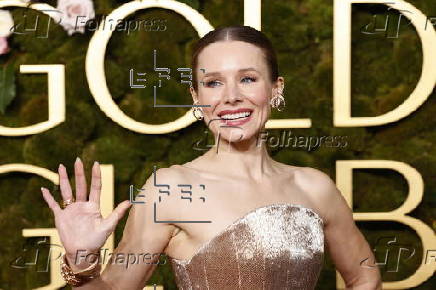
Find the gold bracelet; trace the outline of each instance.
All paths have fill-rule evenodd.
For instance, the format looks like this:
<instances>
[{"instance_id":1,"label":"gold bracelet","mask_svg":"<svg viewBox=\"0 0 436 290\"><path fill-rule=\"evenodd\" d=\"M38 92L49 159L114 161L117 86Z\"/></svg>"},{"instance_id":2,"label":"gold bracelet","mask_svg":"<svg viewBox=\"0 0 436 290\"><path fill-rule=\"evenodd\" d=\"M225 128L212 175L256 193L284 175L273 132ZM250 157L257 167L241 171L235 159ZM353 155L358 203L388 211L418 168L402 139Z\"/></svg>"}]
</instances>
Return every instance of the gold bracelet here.
<instances>
[{"instance_id":1,"label":"gold bracelet","mask_svg":"<svg viewBox=\"0 0 436 290\"><path fill-rule=\"evenodd\" d=\"M65 281L69 284L73 286L80 286L86 283L99 276L100 274L101 265L99 263L99 258L97 258L95 262L85 269L78 272L73 272L69 265L64 253L61 258L61 275Z\"/></svg>"}]
</instances>

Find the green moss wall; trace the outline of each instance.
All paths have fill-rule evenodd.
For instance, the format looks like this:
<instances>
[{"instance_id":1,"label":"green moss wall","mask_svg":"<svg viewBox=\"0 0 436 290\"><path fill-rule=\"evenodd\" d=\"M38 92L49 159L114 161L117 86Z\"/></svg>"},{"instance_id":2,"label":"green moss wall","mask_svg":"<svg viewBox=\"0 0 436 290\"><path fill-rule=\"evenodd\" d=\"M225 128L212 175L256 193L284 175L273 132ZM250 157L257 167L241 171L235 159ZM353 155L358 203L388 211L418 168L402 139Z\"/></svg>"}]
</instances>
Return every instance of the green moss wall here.
<instances>
[{"instance_id":1,"label":"green moss wall","mask_svg":"<svg viewBox=\"0 0 436 290\"><path fill-rule=\"evenodd\" d=\"M199 122L173 133L158 135L142 135L125 129L114 122L101 111L89 91L85 73L85 55L93 32L69 36L60 26L51 25L48 39L36 38L31 35L12 35L9 40L11 51L7 56L0 56L0 65L14 64L16 75L16 96L0 117L0 125L12 127L27 126L47 119L47 91L46 76L18 74L19 64L64 64L66 73L66 122L41 134L19 137L0 137L0 164L23 163L44 167L56 172L59 163L63 163L71 173L76 156L80 156L85 163L88 179L93 161L97 160L102 164L113 164L115 169L115 204L127 199L129 185L141 186L152 171L152 166L164 167L189 161L203 153L192 148L193 143L202 137L206 126ZM309 136L346 136L348 145L344 148L321 147L310 152L300 148L270 148L272 156L278 161L299 166L315 167L335 178L335 161L383 159L405 162L418 170L425 181L425 191L422 203L410 214L435 230L436 180L436 101L434 92L415 113L395 123L382 126L358 128L336 128L332 126L333 46L333 1L317 0L292 1L262 0L262 30L272 41L278 53L280 73L285 79L286 110L280 112L274 111L272 118L312 118L312 128L291 130L294 135ZM165 19L167 28L164 32L115 32L108 45L105 67L110 92L122 111L135 120L152 124L169 122L183 115L187 108L153 108L153 87L157 79L153 71L153 49L158 50L158 66L171 68L172 79L164 83L158 94L158 104L192 104L187 85L180 84L176 68L190 66L191 47L198 38L197 33L182 16L163 9L149 9L134 14L126 20ZM420 40L412 26L402 25L398 38L361 34L360 28L372 20L372 13L383 11L379 5L353 5L352 46L352 116L376 116L396 108L413 90L421 73L422 57ZM0 289L31 289L47 284L50 276L33 267L26 270L10 268L10 262L27 251L22 250L38 240L22 238L22 228L54 227L52 214L41 197L40 186L53 187L47 181L29 174L13 173L0 175ZM397 173L387 170L354 170L354 211L389 211L401 205L408 189L406 181ZM373 249L381 236L396 236L400 244L414 246L418 252L408 260L400 259L399 272L392 272L393 265L380 268L385 282L406 278L415 271L422 259L421 242L413 230L398 223L382 222L357 222ZM243 24L243 1L212 1L184 0L191 6L205 16L213 26ZM149 284L163 284L166 289L176 289L169 264L158 267ZM328 255L317 289L334 289L335 269ZM132 89L129 85L129 68L148 73L146 89ZM108 14L115 8L128 1L94 0L97 18ZM408 1L427 15L436 15L436 1ZM23 20L23 8L9 8L16 23ZM434 277L415 289L436 289L436 281ZM120 240L125 221L125 217L116 230L116 242ZM385 252L381 247L376 255L380 262ZM270 134L279 135L279 130L270 130ZM44 1L55 7L57 1Z\"/></svg>"}]
</instances>

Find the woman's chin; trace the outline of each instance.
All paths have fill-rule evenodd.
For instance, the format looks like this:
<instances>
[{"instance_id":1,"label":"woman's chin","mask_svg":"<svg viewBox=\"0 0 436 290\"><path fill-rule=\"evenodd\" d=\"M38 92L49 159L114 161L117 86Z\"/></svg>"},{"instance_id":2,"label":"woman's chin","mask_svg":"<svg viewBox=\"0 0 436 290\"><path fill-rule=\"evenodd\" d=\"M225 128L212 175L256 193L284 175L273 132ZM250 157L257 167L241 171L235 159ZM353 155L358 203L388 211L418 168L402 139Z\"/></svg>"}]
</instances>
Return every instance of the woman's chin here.
<instances>
[{"instance_id":1,"label":"woman's chin","mask_svg":"<svg viewBox=\"0 0 436 290\"><path fill-rule=\"evenodd\" d=\"M219 137L220 141L220 142L233 143L243 143L248 141L252 139L255 141L256 136L256 132L248 132L244 130L233 130L230 132L222 132Z\"/></svg>"}]
</instances>

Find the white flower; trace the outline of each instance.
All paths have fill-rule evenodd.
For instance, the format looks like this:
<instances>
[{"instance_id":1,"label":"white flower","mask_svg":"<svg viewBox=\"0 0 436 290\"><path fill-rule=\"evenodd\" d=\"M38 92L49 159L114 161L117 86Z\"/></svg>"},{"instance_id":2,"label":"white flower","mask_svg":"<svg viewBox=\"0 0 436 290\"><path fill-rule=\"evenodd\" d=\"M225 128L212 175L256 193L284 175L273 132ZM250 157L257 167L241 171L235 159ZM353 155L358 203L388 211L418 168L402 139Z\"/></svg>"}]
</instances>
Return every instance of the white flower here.
<instances>
[{"instance_id":1,"label":"white flower","mask_svg":"<svg viewBox=\"0 0 436 290\"><path fill-rule=\"evenodd\" d=\"M0 55L5 54L9 52L8 42L7 41L7 37L0 37Z\"/></svg>"},{"instance_id":2,"label":"white flower","mask_svg":"<svg viewBox=\"0 0 436 290\"><path fill-rule=\"evenodd\" d=\"M0 37L7 37L12 33L11 29L14 25L14 22L12 16L10 12L6 10L0 10Z\"/></svg>"},{"instance_id":3,"label":"white flower","mask_svg":"<svg viewBox=\"0 0 436 290\"><path fill-rule=\"evenodd\" d=\"M61 18L60 25L71 35L76 32L84 33L85 29L84 28L87 21L95 17L95 13L93 3L91 0L58 0L57 7L56 7L61 13Z\"/></svg>"}]
</instances>

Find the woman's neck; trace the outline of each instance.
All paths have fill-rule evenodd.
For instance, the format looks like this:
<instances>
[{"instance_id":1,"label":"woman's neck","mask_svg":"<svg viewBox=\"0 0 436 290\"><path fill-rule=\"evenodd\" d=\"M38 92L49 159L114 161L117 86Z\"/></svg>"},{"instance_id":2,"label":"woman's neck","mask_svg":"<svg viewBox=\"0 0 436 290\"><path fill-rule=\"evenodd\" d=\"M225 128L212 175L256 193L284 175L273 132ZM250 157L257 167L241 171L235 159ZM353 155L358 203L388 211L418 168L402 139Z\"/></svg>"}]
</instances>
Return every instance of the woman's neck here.
<instances>
[{"instance_id":1,"label":"woman's neck","mask_svg":"<svg viewBox=\"0 0 436 290\"><path fill-rule=\"evenodd\" d=\"M212 167L214 172L228 174L230 173L236 177L261 180L264 175L271 172L274 161L269 155L264 142L259 143L258 145L256 137L251 139L238 142L228 142L225 140L221 140L214 145L210 150L199 158L208 163Z\"/></svg>"}]
</instances>

